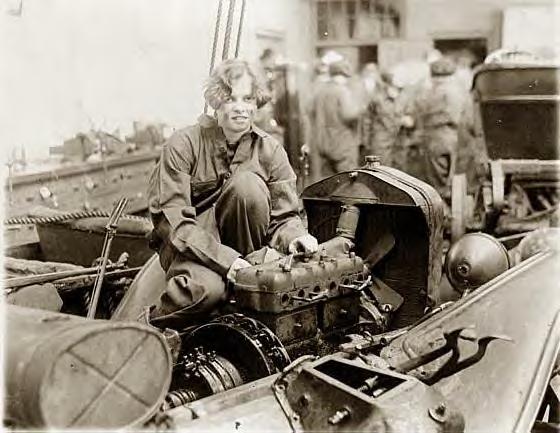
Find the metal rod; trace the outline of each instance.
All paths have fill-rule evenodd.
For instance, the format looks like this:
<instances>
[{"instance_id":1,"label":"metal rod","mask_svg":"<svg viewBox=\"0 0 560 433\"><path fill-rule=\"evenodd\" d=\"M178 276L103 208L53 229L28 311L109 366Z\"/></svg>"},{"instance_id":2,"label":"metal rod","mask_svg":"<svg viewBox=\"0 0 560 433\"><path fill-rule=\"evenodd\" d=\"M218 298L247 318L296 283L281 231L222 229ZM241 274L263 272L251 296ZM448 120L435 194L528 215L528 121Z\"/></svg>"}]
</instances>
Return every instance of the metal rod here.
<instances>
[{"instance_id":1,"label":"metal rod","mask_svg":"<svg viewBox=\"0 0 560 433\"><path fill-rule=\"evenodd\" d=\"M92 297L86 318L94 318L99 300L101 289L107 266L112 241L116 233L118 222L128 202L127 198L124 197L119 200L112 213L106 226L107 231L103 248L102 259L102 263L99 269L95 282Z\"/></svg>"},{"instance_id":2,"label":"metal rod","mask_svg":"<svg viewBox=\"0 0 560 433\"><path fill-rule=\"evenodd\" d=\"M84 275L80 276L76 276L54 281L53 284L59 293L64 293L71 292L78 289L85 288L92 285L94 276L92 275ZM106 272L104 279L116 279L126 277L135 276L143 267L138 267L123 269L113 270Z\"/></svg>"},{"instance_id":3,"label":"metal rod","mask_svg":"<svg viewBox=\"0 0 560 433\"><path fill-rule=\"evenodd\" d=\"M6 289L13 289L34 284L40 284L65 278L84 275L93 274L99 271L99 267L95 267L64 271L42 274L25 276L3 280L3 287ZM110 268L114 268L116 266L111 264Z\"/></svg>"}]
</instances>

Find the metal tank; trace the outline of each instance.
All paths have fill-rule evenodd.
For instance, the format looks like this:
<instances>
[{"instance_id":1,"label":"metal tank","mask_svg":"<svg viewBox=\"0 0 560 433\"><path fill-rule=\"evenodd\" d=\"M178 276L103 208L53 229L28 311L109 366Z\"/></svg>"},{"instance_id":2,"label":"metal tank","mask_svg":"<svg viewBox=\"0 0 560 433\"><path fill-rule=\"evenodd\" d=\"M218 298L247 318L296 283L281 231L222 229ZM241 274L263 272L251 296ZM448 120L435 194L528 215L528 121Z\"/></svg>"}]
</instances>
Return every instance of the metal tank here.
<instances>
[{"instance_id":1,"label":"metal tank","mask_svg":"<svg viewBox=\"0 0 560 433\"><path fill-rule=\"evenodd\" d=\"M136 323L112 322L101 320L87 320L80 317L11 305L5 307L6 323L4 396L5 400L5 424L17 429L116 429L139 426L155 413L168 389L171 378L171 354L161 334L152 328ZM149 367L151 374L145 374Z\"/></svg>"}]
</instances>

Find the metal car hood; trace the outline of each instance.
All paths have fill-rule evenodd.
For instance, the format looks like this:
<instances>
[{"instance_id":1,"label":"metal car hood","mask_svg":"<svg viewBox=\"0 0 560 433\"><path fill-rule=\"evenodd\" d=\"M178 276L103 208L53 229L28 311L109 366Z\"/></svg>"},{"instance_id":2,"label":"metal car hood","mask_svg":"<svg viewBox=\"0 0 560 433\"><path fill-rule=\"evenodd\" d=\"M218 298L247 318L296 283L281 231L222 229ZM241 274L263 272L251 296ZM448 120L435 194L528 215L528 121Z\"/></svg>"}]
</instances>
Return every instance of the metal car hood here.
<instances>
[{"instance_id":1,"label":"metal car hood","mask_svg":"<svg viewBox=\"0 0 560 433\"><path fill-rule=\"evenodd\" d=\"M444 333L463 327L472 327L479 337L499 334L510 337L513 341L496 340L491 343L482 359L473 365L440 380L433 385L465 415L466 431L526 432L530 430L533 424L557 357L560 344L560 254L556 252L541 253L504 273L447 309L414 327L406 334L394 341L382 354L393 366L432 350ZM472 355L474 342L464 341L459 344L461 357Z\"/></svg>"}]
</instances>

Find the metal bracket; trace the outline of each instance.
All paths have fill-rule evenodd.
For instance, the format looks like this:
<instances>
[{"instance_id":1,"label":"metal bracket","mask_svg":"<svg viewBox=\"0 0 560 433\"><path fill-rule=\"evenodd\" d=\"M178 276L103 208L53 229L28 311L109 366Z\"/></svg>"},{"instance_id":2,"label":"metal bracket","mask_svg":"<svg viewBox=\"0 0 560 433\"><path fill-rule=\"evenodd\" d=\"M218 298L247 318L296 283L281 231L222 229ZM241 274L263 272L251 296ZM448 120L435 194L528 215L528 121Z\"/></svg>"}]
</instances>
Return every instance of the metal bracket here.
<instances>
[{"instance_id":1,"label":"metal bracket","mask_svg":"<svg viewBox=\"0 0 560 433\"><path fill-rule=\"evenodd\" d=\"M484 337L478 338L473 327L463 327L444 333L445 344L439 348L403 362L396 366L395 370L402 373L407 373L436 360L446 354L451 353L451 357L433 374L426 378L421 378L424 383L431 385L444 378L454 374L476 363L482 359L490 342L500 340L512 342L513 341L510 337L503 335L491 335ZM470 341L477 345L477 350L475 354L469 357L459 361L460 355L459 340L463 340Z\"/></svg>"}]
</instances>

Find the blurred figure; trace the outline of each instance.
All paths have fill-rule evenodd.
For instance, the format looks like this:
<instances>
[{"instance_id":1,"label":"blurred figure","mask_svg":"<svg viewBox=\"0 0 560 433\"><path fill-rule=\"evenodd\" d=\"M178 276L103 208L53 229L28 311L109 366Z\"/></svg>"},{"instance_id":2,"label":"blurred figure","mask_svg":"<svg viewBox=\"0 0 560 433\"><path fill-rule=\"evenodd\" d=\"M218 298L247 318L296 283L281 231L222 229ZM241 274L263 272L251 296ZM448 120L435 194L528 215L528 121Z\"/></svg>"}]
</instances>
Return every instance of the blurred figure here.
<instances>
[{"instance_id":1,"label":"blurred figure","mask_svg":"<svg viewBox=\"0 0 560 433\"><path fill-rule=\"evenodd\" d=\"M260 61L261 72L263 73L264 77L264 81L268 90L271 91L273 90L274 72L277 61L278 56L275 51L269 48L263 49L263 51L259 59Z\"/></svg>"},{"instance_id":2,"label":"blurred figure","mask_svg":"<svg viewBox=\"0 0 560 433\"><path fill-rule=\"evenodd\" d=\"M321 178L321 161L317 147L315 136L314 107L314 102L318 94L322 88L331 78L329 72L329 65L319 58L315 63L313 70L313 75L311 85L305 99L305 143L302 149L303 164L308 170L307 174L309 177L305 182L305 186Z\"/></svg>"},{"instance_id":3,"label":"blurred figure","mask_svg":"<svg viewBox=\"0 0 560 433\"><path fill-rule=\"evenodd\" d=\"M457 69L455 74L460 83L464 86L467 93L470 92L473 82L473 66L475 62L474 55L467 53L459 56L456 61L457 65Z\"/></svg>"},{"instance_id":4,"label":"blurred figure","mask_svg":"<svg viewBox=\"0 0 560 433\"><path fill-rule=\"evenodd\" d=\"M387 72L381 73L381 79L371 101L368 105L367 115L368 121L371 125L369 131L365 131L365 136L363 141L365 154L378 155L381 159L381 164L389 166L397 166L400 158L399 134L403 126L408 126L412 120L405 114L405 104L401 94L401 89L395 81L393 75Z\"/></svg>"},{"instance_id":5,"label":"blurred figure","mask_svg":"<svg viewBox=\"0 0 560 433\"><path fill-rule=\"evenodd\" d=\"M457 67L456 76L460 84L464 86L465 103L463 107L464 111L459 124L458 131L458 145L456 157L455 174L465 173L467 178L468 189L471 194L478 190L485 177L485 165L489 160L480 122L479 114L475 111L479 109L474 103L471 91L473 83L473 67L476 60L472 53L467 52L457 58Z\"/></svg>"},{"instance_id":6,"label":"blurred figure","mask_svg":"<svg viewBox=\"0 0 560 433\"><path fill-rule=\"evenodd\" d=\"M348 61L337 61L329 65L330 81L321 84L317 89L310 108L310 117L311 137L310 146L318 156L315 166L320 178L326 177L342 171L354 169L359 165L358 119L365 107L353 93L349 85L349 79L352 75ZM320 167L316 166L318 161Z\"/></svg>"},{"instance_id":7,"label":"blurred figure","mask_svg":"<svg viewBox=\"0 0 560 433\"><path fill-rule=\"evenodd\" d=\"M275 87L276 74L275 69L277 64L278 56L276 52L269 48L263 50L259 60L259 67L257 71L259 81L267 90L271 96L271 100L257 111L254 121L255 125L271 135L283 144L283 130L279 125L278 119L276 119L275 107L278 99L277 89Z\"/></svg>"},{"instance_id":8,"label":"blurred figure","mask_svg":"<svg viewBox=\"0 0 560 433\"><path fill-rule=\"evenodd\" d=\"M368 103L373 99L375 93L378 89L381 78L378 68L376 63L371 62L364 65L360 75L361 82L363 85L365 92L365 97Z\"/></svg>"},{"instance_id":9,"label":"blurred figure","mask_svg":"<svg viewBox=\"0 0 560 433\"><path fill-rule=\"evenodd\" d=\"M458 144L458 130L465 114L465 107L468 97L463 86L455 77L456 65L449 57L443 57L431 64L431 86L426 87L420 91L414 104L415 124L415 141L418 146L418 153L412 157L418 160L413 161L411 173L430 184L445 198L450 196L450 183L455 170L456 156Z\"/></svg>"},{"instance_id":10,"label":"blurred figure","mask_svg":"<svg viewBox=\"0 0 560 433\"><path fill-rule=\"evenodd\" d=\"M469 193L473 193L479 189L486 176L486 166L489 161L488 153L485 142L480 121L480 115L475 111L479 109L474 103L471 93L468 91L458 129L458 144L456 156L455 170L455 174L466 173L468 189Z\"/></svg>"},{"instance_id":11,"label":"blurred figure","mask_svg":"<svg viewBox=\"0 0 560 433\"><path fill-rule=\"evenodd\" d=\"M372 116L373 112L372 107L374 103L374 99L376 92L379 92L379 88L381 84L381 77L376 64L374 63L366 63L362 69L360 76L360 83L366 108L359 120L360 158L362 162L364 156L369 153L366 149L369 149L369 142L372 136L373 118Z\"/></svg>"}]
</instances>

